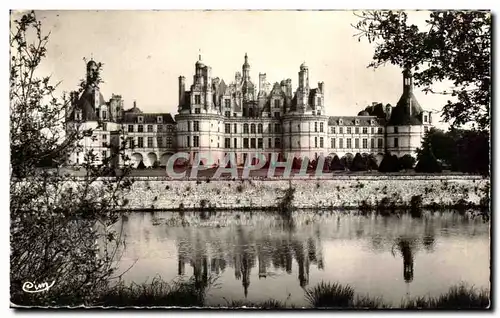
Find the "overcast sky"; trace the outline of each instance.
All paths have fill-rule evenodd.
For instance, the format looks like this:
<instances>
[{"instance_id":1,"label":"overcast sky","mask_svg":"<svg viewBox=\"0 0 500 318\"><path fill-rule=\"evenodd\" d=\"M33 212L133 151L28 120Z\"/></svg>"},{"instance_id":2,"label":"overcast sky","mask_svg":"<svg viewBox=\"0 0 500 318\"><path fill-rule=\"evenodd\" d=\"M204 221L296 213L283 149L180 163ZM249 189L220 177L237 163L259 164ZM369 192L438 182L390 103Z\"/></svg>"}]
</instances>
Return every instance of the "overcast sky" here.
<instances>
[{"instance_id":1,"label":"overcast sky","mask_svg":"<svg viewBox=\"0 0 500 318\"><path fill-rule=\"evenodd\" d=\"M41 71L52 75L53 81L62 81L60 90L71 91L85 75L84 56L105 63L102 74L105 83L101 85L101 91L107 101L113 93L122 95L128 109L136 99L139 108L146 112L167 112L176 113L178 104L178 76L186 76L187 90L192 83L193 70L200 50L205 64L211 66L213 76L224 79L226 83L234 80L234 73L241 70L245 53L249 56L252 80L257 84L259 72L267 73L267 81L272 83L290 77L295 91L297 85L299 67L304 61L309 66L310 86L316 87L318 81L324 81L326 93L325 100L327 115L354 115L368 104L375 101L395 105L402 92L402 71L394 66L385 66L375 70L367 67L373 55L373 47L365 41L359 42L353 35L357 32L352 26L357 20L352 11L135 11L38 11L37 16L41 19L44 29L51 32L47 56ZM443 96L427 95L416 89L415 96L426 110L441 109L446 100ZM421 23L428 14L415 12L409 15L413 21Z\"/></svg>"}]
</instances>

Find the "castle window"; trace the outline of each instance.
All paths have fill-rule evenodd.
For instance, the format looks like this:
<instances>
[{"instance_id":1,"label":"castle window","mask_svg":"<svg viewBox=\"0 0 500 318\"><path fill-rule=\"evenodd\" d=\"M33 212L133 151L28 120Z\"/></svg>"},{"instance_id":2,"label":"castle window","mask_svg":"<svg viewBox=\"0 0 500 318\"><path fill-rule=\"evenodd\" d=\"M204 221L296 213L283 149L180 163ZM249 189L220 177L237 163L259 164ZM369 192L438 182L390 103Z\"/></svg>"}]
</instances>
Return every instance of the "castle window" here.
<instances>
[{"instance_id":1,"label":"castle window","mask_svg":"<svg viewBox=\"0 0 500 318\"><path fill-rule=\"evenodd\" d=\"M339 127L339 133L342 134L343 134L343 127Z\"/></svg>"},{"instance_id":2,"label":"castle window","mask_svg":"<svg viewBox=\"0 0 500 318\"><path fill-rule=\"evenodd\" d=\"M132 138L130 138L129 141L129 148L134 149L135 147L135 140Z\"/></svg>"},{"instance_id":3,"label":"castle window","mask_svg":"<svg viewBox=\"0 0 500 318\"><path fill-rule=\"evenodd\" d=\"M362 143L363 149L367 149L368 147L368 142L366 138L364 138L363 140L362 138Z\"/></svg>"},{"instance_id":4,"label":"castle window","mask_svg":"<svg viewBox=\"0 0 500 318\"><path fill-rule=\"evenodd\" d=\"M195 108L194 111L195 109L195 114L200 114L201 112L200 108Z\"/></svg>"},{"instance_id":5,"label":"castle window","mask_svg":"<svg viewBox=\"0 0 500 318\"><path fill-rule=\"evenodd\" d=\"M317 137L314 137L315 144L315 148L319 147L318 146Z\"/></svg>"},{"instance_id":6,"label":"castle window","mask_svg":"<svg viewBox=\"0 0 500 318\"><path fill-rule=\"evenodd\" d=\"M339 119L339 125L342 125L343 124L343 120L341 119Z\"/></svg>"},{"instance_id":7,"label":"castle window","mask_svg":"<svg viewBox=\"0 0 500 318\"><path fill-rule=\"evenodd\" d=\"M301 127L299 123L297 126L297 131L300 132L301 131Z\"/></svg>"},{"instance_id":8,"label":"castle window","mask_svg":"<svg viewBox=\"0 0 500 318\"><path fill-rule=\"evenodd\" d=\"M104 160L107 156L107 152L108 151L104 150L102 152L102 160Z\"/></svg>"},{"instance_id":9,"label":"castle window","mask_svg":"<svg viewBox=\"0 0 500 318\"><path fill-rule=\"evenodd\" d=\"M359 125L359 120L357 118L355 121L356 126L357 125Z\"/></svg>"},{"instance_id":10,"label":"castle window","mask_svg":"<svg viewBox=\"0 0 500 318\"><path fill-rule=\"evenodd\" d=\"M316 115L316 113L313 109L312 114L312 115Z\"/></svg>"},{"instance_id":11,"label":"castle window","mask_svg":"<svg viewBox=\"0 0 500 318\"><path fill-rule=\"evenodd\" d=\"M256 148L256 140L255 138L251 138L250 143L251 141L251 148L254 149Z\"/></svg>"},{"instance_id":12,"label":"castle window","mask_svg":"<svg viewBox=\"0 0 500 318\"><path fill-rule=\"evenodd\" d=\"M355 134L359 134L359 127L355 127Z\"/></svg>"},{"instance_id":13,"label":"castle window","mask_svg":"<svg viewBox=\"0 0 500 318\"><path fill-rule=\"evenodd\" d=\"M382 138L378 138L377 144L378 142L378 148L381 149L383 148L383 140Z\"/></svg>"},{"instance_id":14,"label":"castle window","mask_svg":"<svg viewBox=\"0 0 500 318\"><path fill-rule=\"evenodd\" d=\"M371 134L374 134L375 130L375 128L373 127L371 127Z\"/></svg>"},{"instance_id":15,"label":"castle window","mask_svg":"<svg viewBox=\"0 0 500 318\"><path fill-rule=\"evenodd\" d=\"M281 133L281 125L277 123L276 125L275 123L275 133Z\"/></svg>"},{"instance_id":16,"label":"castle window","mask_svg":"<svg viewBox=\"0 0 500 318\"><path fill-rule=\"evenodd\" d=\"M257 127L258 134L259 133L263 133L263 126L260 122Z\"/></svg>"},{"instance_id":17,"label":"castle window","mask_svg":"<svg viewBox=\"0 0 500 318\"><path fill-rule=\"evenodd\" d=\"M163 148L163 139L160 135L158 138L157 136L157 147L161 148L162 146Z\"/></svg>"},{"instance_id":18,"label":"castle window","mask_svg":"<svg viewBox=\"0 0 500 318\"><path fill-rule=\"evenodd\" d=\"M107 135L105 134L102 135L102 140L107 140Z\"/></svg>"},{"instance_id":19,"label":"castle window","mask_svg":"<svg viewBox=\"0 0 500 318\"><path fill-rule=\"evenodd\" d=\"M319 96L317 100L317 105L320 106L321 106L321 99Z\"/></svg>"},{"instance_id":20,"label":"castle window","mask_svg":"<svg viewBox=\"0 0 500 318\"><path fill-rule=\"evenodd\" d=\"M339 149L342 149L343 147L343 139L341 138L339 138Z\"/></svg>"},{"instance_id":21,"label":"castle window","mask_svg":"<svg viewBox=\"0 0 500 318\"><path fill-rule=\"evenodd\" d=\"M141 132L142 134L143 130L143 125L138 125L138 132Z\"/></svg>"},{"instance_id":22,"label":"castle window","mask_svg":"<svg viewBox=\"0 0 500 318\"><path fill-rule=\"evenodd\" d=\"M187 147L191 147L191 145L190 141L190 139L191 141L190 136L186 136L187 143Z\"/></svg>"},{"instance_id":23,"label":"castle window","mask_svg":"<svg viewBox=\"0 0 500 318\"><path fill-rule=\"evenodd\" d=\"M350 149L352 145L351 138L347 138L346 142L347 146L347 148L349 148Z\"/></svg>"},{"instance_id":24,"label":"castle window","mask_svg":"<svg viewBox=\"0 0 500 318\"><path fill-rule=\"evenodd\" d=\"M318 116L321 115L321 111L317 111L317 114Z\"/></svg>"},{"instance_id":25,"label":"castle window","mask_svg":"<svg viewBox=\"0 0 500 318\"><path fill-rule=\"evenodd\" d=\"M351 127L347 127L347 134L352 134L352 128Z\"/></svg>"},{"instance_id":26,"label":"castle window","mask_svg":"<svg viewBox=\"0 0 500 318\"><path fill-rule=\"evenodd\" d=\"M369 133L368 132L368 128L367 127L363 127L362 129L362 133L365 134Z\"/></svg>"},{"instance_id":27,"label":"castle window","mask_svg":"<svg viewBox=\"0 0 500 318\"><path fill-rule=\"evenodd\" d=\"M143 116L138 116L137 119L138 124L139 123L143 123Z\"/></svg>"},{"instance_id":28,"label":"castle window","mask_svg":"<svg viewBox=\"0 0 500 318\"><path fill-rule=\"evenodd\" d=\"M172 125L168 125L167 127L167 131L170 132L174 131L173 130L173 126Z\"/></svg>"},{"instance_id":29,"label":"castle window","mask_svg":"<svg viewBox=\"0 0 500 318\"><path fill-rule=\"evenodd\" d=\"M243 141L243 148L248 149L249 147L249 145L248 138L244 138Z\"/></svg>"},{"instance_id":30,"label":"castle window","mask_svg":"<svg viewBox=\"0 0 500 318\"><path fill-rule=\"evenodd\" d=\"M357 138L355 138L355 148L359 148L359 139Z\"/></svg>"},{"instance_id":31,"label":"castle window","mask_svg":"<svg viewBox=\"0 0 500 318\"><path fill-rule=\"evenodd\" d=\"M279 99L275 99L274 102L274 107L276 108L280 108L280 100Z\"/></svg>"},{"instance_id":32,"label":"castle window","mask_svg":"<svg viewBox=\"0 0 500 318\"><path fill-rule=\"evenodd\" d=\"M424 132L427 133L429 129L428 130L428 126L424 126Z\"/></svg>"},{"instance_id":33,"label":"castle window","mask_svg":"<svg viewBox=\"0 0 500 318\"><path fill-rule=\"evenodd\" d=\"M253 108L249 108L249 117L254 117L254 109Z\"/></svg>"},{"instance_id":34,"label":"castle window","mask_svg":"<svg viewBox=\"0 0 500 318\"><path fill-rule=\"evenodd\" d=\"M102 123L102 130L105 131L107 130L107 123Z\"/></svg>"},{"instance_id":35,"label":"castle window","mask_svg":"<svg viewBox=\"0 0 500 318\"><path fill-rule=\"evenodd\" d=\"M102 113L102 119L105 120L107 119L107 114L106 110L103 110Z\"/></svg>"},{"instance_id":36,"label":"castle window","mask_svg":"<svg viewBox=\"0 0 500 318\"><path fill-rule=\"evenodd\" d=\"M255 124L251 124L250 127L250 132L253 134L257 133L256 132L256 128Z\"/></svg>"},{"instance_id":37,"label":"castle window","mask_svg":"<svg viewBox=\"0 0 500 318\"><path fill-rule=\"evenodd\" d=\"M335 127L331 127L331 133L334 134L336 133L336 128Z\"/></svg>"},{"instance_id":38,"label":"castle window","mask_svg":"<svg viewBox=\"0 0 500 318\"><path fill-rule=\"evenodd\" d=\"M259 138L257 139L258 143L258 148L261 149L263 148L263 139L261 138Z\"/></svg>"},{"instance_id":39,"label":"castle window","mask_svg":"<svg viewBox=\"0 0 500 318\"><path fill-rule=\"evenodd\" d=\"M233 113L233 117L237 117L237 113Z\"/></svg>"},{"instance_id":40,"label":"castle window","mask_svg":"<svg viewBox=\"0 0 500 318\"><path fill-rule=\"evenodd\" d=\"M168 148L172 148L173 142L172 137L167 137L166 140L166 147Z\"/></svg>"},{"instance_id":41,"label":"castle window","mask_svg":"<svg viewBox=\"0 0 500 318\"><path fill-rule=\"evenodd\" d=\"M331 148L335 148L335 138L331 138Z\"/></svg>"},{"instance_id":42,"label":"castle window","mask_svg":"<svg viewBox=\"0 0 500 318\"><path fill-rule=\"evenodd\" d=\"M144 142L143 137L138 137L138 142L137 147L139 148L143 148L144 146Z\"/></svg>"},{"instance_id":43,"label":"castle window","mask_svg":"<svg viewBox=\"0 0 500 318\"><path fill-rule=\"evenodd\" d=\"M279 112L275 112L274 115L275 118L279 119L280 117L280 113Z\"/></svg>"},{"instance_id":44,"label":"castle window","mask_svg":"<svg viewBox=\"0 0 500 318\"><path fill-rule=\"evenodd\" d=\"M157 116L157 123L159 124L163 123L163 117L161 116Z\"/></svg>"},{"instance_id":45,"label":"castle window","mask_svg":"<svg viewBox=\"0 0 500 318\"><path fill-rule=\"evenodd\" d=\"M398 133L399 131L398 132L398 128L396 125L394 128L394 133Z\"/></svg>"},{"instance_id":46,"label":"castle window","mask_svg":"<svg viewBox=\"0 0 500 318\"><path fill-rule=\"evenodd\" d=\"M314 124L314 132L317 132L318 130L318 124L316 121Z\"/></svg>"},{"instance_id":47,"label":"castle window","mask_svg":"<svg viewBox=\"0 0 500 318\"><path fill-rule=\"evenodd\" d=\"M234 127L234 133L237 133L237 125L235 122Z\"/></svg>"},{"instance_id":48,"label":"castle window","mask_svg":"<svg viewBox=\"0 0 500 318\"><path fill-rule=\"evenodd\" d=\"M230 138L225 138L225 142L224 145L225 143L225 148L230 148Z\"/></svg>"},{"instance_id":49,"label":"castle window","mask_svg":"<svg viewBox=\"0 0 500 318\"><path fill-rule=\"evenodd\" d=\"M234 148L237 148L237 138L234 138Z\"/></svg>"},{"instance_id":50,"label":"castle window","mask_svg":"<svg viewBox=\"0 0 500 318\"><path fill-rule=\"evenodd\" d=\"M191 122L189 121L187 122L188 126L187 131L191 131Z\"/></svg>"},{"instance_id":51,"label":"castle window","mask_svg":"<svg viewBox=\"0 0 500 318\"><path fill-rule=\"evenodd\" d=\"M281 148L281 143L280 138L275 138L275 148Z\"/></svg>"},{"instance_id":52,"label":"castle window","mask_svg":"<svg viewBox=\"0 0 500 318\"><path fill-rule=\"evenodd\" d=\"M75 115L75 120L79 121L82 120L82 111L80 110L76 110Z\"/></svg>"},{"instance_id":53,"label":"castle window","mask_svg":"<svg viewBox=\"0 0 500 318\"><path fill-rule=\"evenodd\" d=\"M153 132L153 125L147 125L147 131L149 132Z\"/></svg>"},{"instance_id":54,"label":"castle window","mask_svg":"<svg viewBox=\"0 0 500 318\"><path fill-rule=\"evenodd\" d=\"M232 125L228 124L225 124L225 133L230 133L230 126Z\"/></svg>"},{"instance_id":55,"label":"castle window","mask_svg":"<svg viewBox=\"0 0 500 318\"><path fill-rule=\"evenodd\" d=\"M243 108L243 117L247 117L247 108Z\"/></svg>"},{"instance_id":56,"label":"castle window","mask_svg":"<svg viewBox=\"0 0 500 318\"><path fill-rule=\"evenodd\" d=\"M428 119L428 116L426 115L424 115L424 123L427 123Z\"/></svg>"},{"instance_id":57,"label":"castle window","mask_svg":"<svg viewBox=\"0 0 500 318\"><path fill-rule=\"evenodd\" d=\"M374 149L375 147L375 140L373 137L371 140L371 148Z\"/></svg>"},{"instance_id":58,"label":"castle window","mask_svg":"<svg viewBox=\"0 0 500 318\"><path fill-rule=\"evenodd\" d=\"M322 137L320 137L320 148L323 148L324 146L324 138Z\"/></svg>"},{"instance_id":59,"label":"castle window","mask_svg":"<svg viewBox=\"0 0 500 318\"><path fill-rule=\"evenodd\" d=\"M394 139L394 147L399 147L399 141L397 137L395 138Z\"/></svg>"},{"instance_id":60,"label":"castle window","mask_svg":"<svg viewBox=\"0 0 500 318\"><path fill-rule=\"evenodd\" d=\"M194 121L193 124L193 131L199 131L199 121Z\"/></svg>"},{"instance_id":61,"label":"castle window","mask_svg":"<svg viewBox=\"0 0 500 318\"><path fill-rule=\"evenodd\" d=\"M163 130L163 125L159 124L161 125L157 125L157 132L162 132Z\"/></svg>"},{"instance_id":62,"label":"castle window","mask_svg":"<svg viewBox=\"0 0 500 318\"><path fill-rule=\"evenodd\" d=\"M199 147L199 136L193 136L193 147Z\"/></svg>"},{"instance_id":63,"label":"castle window","mask_svg":"<svg viewBox=\"0 0 500 318\"><path fill-rule=\"evenodd\" d=\"M202 96L198 95L193 96L195 97L195 104L201 104L201 97Z\"/></svg>"},{"instance_id":64,"label":"castle window","mask_svg":"<svg viewBox=\"0 0 500 318\"><path fill-rule=\"evenodd\" d=\"M231 100L229 99L225 99L225 106L226 108L230 108L231 104Z\"/></svg>"},{"instance_id":65,"label":"castle window","mask_svg":"<svg viewBox=\"0 0 500 318\"><path fill-rule=\"evenodd\" d=\"M249 129L248 124L245 123L243 126L243 132L247 134L249 133Z\"/></svg>"},{"instance_id":66,"label":"castle window","mask_svg":"<svg viewBox=\"0 0 500 318\"><path fill-rule=\"evenodd\" d=\"M230 111L225 111L225 117L230 117Z\"/></svg>"},{"instance_id":67,"label":"castle window","mask_svg":"<svg viewBox=\"0 0 500 318\"><path fill-rule=\"evenodd\" d=\"M383 129L384 128L380 127L378 129L378 134L383 134Z\"/></svg>"},{"instance_id":68,"label":"castle window","mask_svg":"<svg viewBox=\"0 0 500 318\"><path fill-rule=\"evenodd\" d=\"M320 132L323 132L324 130L324 123L322 122L320 122Z\"/></svg>"},{"instance_id":69,"label":"castle window","mask_svg":"<svg viewBox=\"0 0 500 318\"><path fill-rule=\"evenodd\" d=\"M148 148L152 148L153 146L153 137L148 137L147 140L147 146Z\"/></svg>"},{"instance_id":70,"label":"castle window","mask_svg":"<svg viewBox=\"0 0 500 318\"><path fill-rule=\"evenodd\" d=\"M371 125L375 125L375 121L373 118L371 121Z\"/></svg>"},{"instance_id":71,"label":"castle window","mask_svg":"<svg viewBox=\"0 0 500 318\"><path fill-rule=\"evenodd\" d=\"M268 148L272 148L272 139L270 138L268 138Z\"/></svg>"}]
</instances>

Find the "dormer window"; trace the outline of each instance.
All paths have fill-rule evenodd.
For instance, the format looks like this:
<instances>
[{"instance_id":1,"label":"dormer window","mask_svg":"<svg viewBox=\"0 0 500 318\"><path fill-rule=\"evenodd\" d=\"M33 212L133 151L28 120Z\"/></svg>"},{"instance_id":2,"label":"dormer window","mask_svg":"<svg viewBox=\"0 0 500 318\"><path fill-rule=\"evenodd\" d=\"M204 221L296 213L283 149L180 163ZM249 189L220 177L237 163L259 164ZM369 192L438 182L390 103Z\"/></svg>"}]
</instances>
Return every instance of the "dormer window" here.
<instances>
[{"instance_id":1,"label":"dormer window","mask_svg":"<svg viewBox=\"0 0 500 318\"><path fill-rule=\"evenodd\" d=\"M195 114L200 114L201 113L200 108L195 108Z\"/></svg>"},{"instance_id":2,"label":"dormer window","mask_svg":"<svg viewBox=\"0 0 500 318\"><path fill-rule=\"evenodd\" d=\"M157 116L157 123L159 124L163 123L163 119L162 116Z\"/></svg>"},{"instance_id":3,"label":"dormer window","mask_svg":"<svg viewBox=\"0 0 500 318\"><path fill-rule=\"evenodd\" d=\"M107 112L108 111L104 110L102 112L102 119L105 120L107 119Z\"/></svg>"},{"instance_id":4,"label":"dormer window","mask_svg":"<svg viewBox=\"0 0 500 318\"><path fill-rule=\"evenodd\" d=\"M339 125L342 125L343 124L343 120L341 119L339 119Z\"/></svg>"},{"instance_id":5,"label":"dormer window","mask_svg":"<svg viewBox=\"0 0 500 318\"><path fill-rule=\"evenodd\" d=\"M375 120L373 119L369 122L371 122L371 125L375 125Z\"/></svg>"},{"instance_id":6,"label":"dormer window","mask_svg":"<svg viewBox=\"0 0 500 318\"><path fill-rule=\"evenodd\" d=\"M355 125L359 125L359 121L357 118L355 121Z\"/></svg>"},{"instance_id":7,"label":"dormer window","mask_svg":"<svg viewBox=\"0 0 500 318\"><path fill-rule=\"evenodd\" d=\"M201 104L201 97L202 96L198 95L193 96L195 97L195 104Z\"/></svg>"},{"instance_id":8,"label":"dormer window","mask_svg":"<svg viewBox=\"0 0 500 318\"><path fill-rule=\"evenodd\" d=\"M76 110L75 113L75 120L80 121L82 120L82 111L80 110Z\"/></svg>"},{"instance_id":9,"label":"dormer window","mask_svg":"<svg viewBox=\"0 0 500 318\"><path fill-rule=\"evenodd\" d=\"M279 108L280 106L280 100L279 99L275 99L274 102L274 106L275 108Z\"/></svg>"},{"instance_id":10,"label":"dormer window","mask_svg":"<svg viewBox=\"0 0 500 318\"><path fill-rule=\"evenodd\" d=\"M424 121L423 119L424 123L427 123L428 119L428 116L426 115L424 115Z\"/></svg>"},{"instance_id":11,"label":"dormer window","mask_svg":"<svg viewBox=\"0 0 500 318\"><path fill-rule=\"evenodd\" d=\"M319 96L317 100L317 105L320 106L321 106L321 99Z\"/></svg>"},{"instance_id":12,"label":"dormer window","mask_svg":"<svg viewBox=\"0 0 500 318\"><path fill-rule=\"evenodd\" d=\"M139 123L143 123L143 116L138 116L137 119L138 124Z\"/></svg>"}]
</instances>

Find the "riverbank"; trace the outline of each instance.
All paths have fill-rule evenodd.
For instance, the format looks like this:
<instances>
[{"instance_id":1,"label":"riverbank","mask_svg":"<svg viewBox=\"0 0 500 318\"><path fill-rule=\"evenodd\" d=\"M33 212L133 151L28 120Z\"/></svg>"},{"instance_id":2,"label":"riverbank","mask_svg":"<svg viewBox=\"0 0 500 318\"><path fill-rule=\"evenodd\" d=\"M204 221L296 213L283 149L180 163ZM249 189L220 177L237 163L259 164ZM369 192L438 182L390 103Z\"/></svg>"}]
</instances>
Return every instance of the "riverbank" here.
<instances>
[{"instance_id":1,"label":"riverbank","mask_svg":"<svg viewBox=\"0 0 500 318\"><path fill-rule=\"evenodd\" d=\"M289 308L300 309L316 308L331 309L445 309L488 309L490 305L490 295L488 290L471 287L465 284L461 284L450 287L448 292L436 297L425 296L408 298L401 294L401 303L396 305L387 303L380 297L373 297L356 293L353 287L336 283L322 282L313 287L304 289L304 295L308 303L308 307L298 307L292 303L284 302L273 299L261 302L235 301L227 299L221 304L209 306L205 303L206 294L210 289L206 282L199 282L195 281L167 283L155 278L152 283L134 284L127 286L121 284L112 289L107 293L101 296L99 302L102 306L111 307L190 307L218 308L269 309L285 309Z\"/></svg>"},{"instance_id":2,"label":"riverbank","mask_svg":"<svg viewBox=\"0 0 500 318\"><path fill-rule=\"evenodd\" d=\"M376 208L383 205L393 208L403 208L411 206L416 197L420 197L419 206L432 209L444 209L462 207L489 207L489 180L478 176L465 175L387 176L350 176L344 175L333 178L316 178L307 177L284 180L279 178L267 179L230 180L172 180L156 177L134 177L134 182L127 198L127 203L123 208L127 210L163 210L167 211L204 210L222 211L227 210L274 210L288 188L295 189L291 205L299 209L341 209Z\"/></svg>"}]
</instances>

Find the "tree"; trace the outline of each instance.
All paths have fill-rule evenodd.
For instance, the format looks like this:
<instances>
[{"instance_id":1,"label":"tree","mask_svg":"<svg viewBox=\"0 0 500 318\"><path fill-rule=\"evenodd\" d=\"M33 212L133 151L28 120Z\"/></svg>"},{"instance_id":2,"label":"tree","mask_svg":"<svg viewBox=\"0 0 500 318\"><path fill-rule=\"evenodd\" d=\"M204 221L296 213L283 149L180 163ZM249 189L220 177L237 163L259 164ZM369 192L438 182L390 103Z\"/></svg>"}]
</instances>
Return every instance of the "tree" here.
<instances>
[{"instance_id":1,"label":"tree","mask_svg":"<svg viewBox=\"0 0 500 318\"><path fill-rule=\"evenodd\" d=\"M399 161L396 155L392 155L388 152L386 152L379 166L378 170L381 172L396 172L400 171L400 168Z\"/></svg>"},{"instance_id":2,"label":"tree","mask_svg":"<svg viewBox=\"0 0 500 318\"><path fill-rule=\"evenodd\" d=\"M137 166L138 171L139 170L142 170L146 168L145 164L144 163L142 159Z\"/></svg>"},{"instance_id":3,"label":"tree","mask_svg":"<svg viewBox=\"0 0 500 318\"><path fill-rule=\"evenodd\" d=\"M352 162L351 169L349 170L354 171L365 171L368 169L367 164L366 158L362 157L361 154L357 153L356 154Z\"/></svg>"},{"instance_id":4,"label":"tree","mask_svg":"<svg viewBox=\"0 0 500 318\"><path fill-rule=\"evenodd\" d=\"M442 168L440 164L436 158L432 150L432 146L428 143L424 143L422 149L417 149L417 164L415 168L415 172L437 173L442 172Z\"/></svg>"},{"instance_id":5,"label":"tree","mask_svg":"<svg viewBox=\"0 0 500 318\"><path fill-rule=\"evenodd\" d=\"M341 171L346 170L341 162L341 161L337 155L335 155L332 160L332 161L330 165L330 170L333 171Z\"/></svg>"},{"instance_id":6,"label":"tree","mask_svg":"<svg viewBox=\"0 0 500 318\"><path fill-rule=\"evenodd\" d=\"M416 161L415 158L408 154L407 154L399 158L399 164L401 168L406 170L413 169L414 166Z\"/></svg>"},{"instance_id":7,"label":"tree","mask_svg":"<svg viewBox=\"0 0 500 318\"><path fill-rule=\"evenodd\" d=\"M413 24L409 24L407 20L407 13L402 11L371 11L358 14L359 20L353 27L359 31L356 35L360 41L363 37L375 45L373 61L369 66L376 68L387 63L395 65L403 69L413 69L414 82L416 86L422 87L425 92L448 95L457 100L447 102L443 107L442 118L456 127L469 123L480 130L489 129L490 121L491 81L491 33L492 21L490 12L482 11L432 11L426 22L426 29L421 29ZM449 80L455 86L449 91L435 91L432 87L433 83Z\"/></svg>"},{"instance_id":8,"label":"tree","mask_svg":"<svg viewBox=\"0 0 500 318\"><path fill-rule=\"evenodd\" d=\"M91 130L76 129L65 132L65 111L70 105L68 99L54 97L56 86L51 84L49 76L38 78L41 74L38 66L45 56L49 36L43 34L41 25L33 11L11 20L10 49L10 147L11 162L10 187L11 255L10 259L11 301L19 305L36 305L40 306L92 304L95 299L108 285L110 279L116 270L113 260L117 253L121 240L113 226L119 218L117 207L127 204L123 196L131 186L127 166L118 177L99 179L106 170L109 162L119 156L127 163L123 147L101 163L94 152L90 151L85 154L86 161L83 165L85 174L80 178L63 173L61 168L70 153L79 147L78 143L85 134L92 134ZM24 282L55 282L48 293L26 293L21 289ZM54 169L39 169L40 165L49 158ZM80 92L87 84L82 81Z\"/></svg>"},{"instance_id":9,"label":"tree","mask_svg":"<svg viewBox=\"0 0 500 318\"><path fill-rule=\"evenodd\" d=\"M340 159L342 166L350 170L351 168L354 156L352 154L348 153Z\"/></svg>"},{"instance_id":10,"label":"tree","mask_svg":"<svg viewBox=\"0 0 500 318\"><path fill-rule=\"evenodd\" d=\"M378 170L378 167L377 160L373 154L370 154L367 158L367 166L368 170Z\"/></svg>"}]
</instances>

